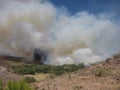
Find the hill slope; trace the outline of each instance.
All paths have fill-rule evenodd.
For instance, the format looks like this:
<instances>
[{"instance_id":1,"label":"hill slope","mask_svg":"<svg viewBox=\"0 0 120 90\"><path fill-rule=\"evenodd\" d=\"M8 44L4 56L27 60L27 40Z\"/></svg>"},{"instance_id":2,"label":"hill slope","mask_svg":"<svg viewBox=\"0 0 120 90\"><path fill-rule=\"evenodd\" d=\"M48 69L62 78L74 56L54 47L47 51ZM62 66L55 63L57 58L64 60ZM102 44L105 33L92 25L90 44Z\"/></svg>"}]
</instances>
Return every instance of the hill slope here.
<instances>
[{"instance_id":1,"label":"hill slope","mask_svg":"<svg viewBox=\"0 0 120 90\"><path fill-rule=\"evenodd\" d=\"M120 58L111 58L107 60L106 61L96 65L93 65L82 70L74 72L75 73L67 74L54 78L55 79L49 79L42 81L38 82L37 84L38 90L120 90Z\"/></svg>"},{"instance_id":2,"label":"hill slope","mask_svg":"<svg viewBox=\"0 0 120 90\"><path fill-rule=\"evenodd\" d=\"M37 77L35 76L37 80L37 82L33 83L38 89L39 90L120 90L120 58L110 58L104 62L98 63L100 64L92 65L81 70L79 70L73 73L70 73L64 74L60 76L54 78L46 77L46 79L41 79L38 75ZM14 65L21 65L25 63L23 62L18 62L6 60L2 58L0 58L0 78L1 78L6 82L10 80L19 80L23 78L23 76L12 73L7 70L9 70L9 66Z\"/></svg>"}]
</instances>

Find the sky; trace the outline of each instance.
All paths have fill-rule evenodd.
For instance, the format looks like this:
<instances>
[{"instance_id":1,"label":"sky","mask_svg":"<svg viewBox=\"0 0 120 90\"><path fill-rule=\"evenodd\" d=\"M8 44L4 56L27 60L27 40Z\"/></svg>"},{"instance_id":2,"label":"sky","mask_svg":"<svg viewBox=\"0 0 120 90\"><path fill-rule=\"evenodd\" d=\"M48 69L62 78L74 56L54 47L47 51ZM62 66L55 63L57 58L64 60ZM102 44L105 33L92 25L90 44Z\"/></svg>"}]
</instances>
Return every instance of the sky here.
<instances>
[{"instance_id":1,"label":"sky","mask_svg":"<svg viewBox=\"0 0 120 90\"><path fill-rule=\"evenodd\" d=\"M89 11L87 12L95 14L104 13L108 13L112 14L117 17L120 17L120 0L48 0L51 2L56 6L59 7L66 7L67 10L72 14L74 14L80 11Z\"/></svg>"}]
</instances>

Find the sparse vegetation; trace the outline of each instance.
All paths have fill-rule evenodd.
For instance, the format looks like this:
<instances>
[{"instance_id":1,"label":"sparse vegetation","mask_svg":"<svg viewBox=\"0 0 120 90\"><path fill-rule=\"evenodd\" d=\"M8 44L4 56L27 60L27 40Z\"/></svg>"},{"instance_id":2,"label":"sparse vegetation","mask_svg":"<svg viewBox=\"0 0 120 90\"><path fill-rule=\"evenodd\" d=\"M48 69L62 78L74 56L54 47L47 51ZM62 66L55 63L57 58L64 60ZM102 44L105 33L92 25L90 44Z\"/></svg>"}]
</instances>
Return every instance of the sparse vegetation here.
<instances>
[{"instance_id":1,"label":"sparse vegetation","mask_svg":"<svg viewBox=\"0 0 120 90\"><path fill-rule=\"evenodd\" d=\"M27 82L21 81L16 82L10 81L9 80L7 87L7 89L5 90L33 90L32 87L29 87L31 86L26 83Z\"/></svg>"},{"instance_id":2,"label":"sparse vegetation","mask_svg":"<svg viewBox=\"0 0 120 90\"><path fill-rule=\"evenodd\" d=\"M30 83L36 82L36 79L33 77L25 77L24 80L25 82Z\"/></svg>"},{"instance_id":3,"label":"sparse vegetation","mask_svg":"<svg viewBox=\"0 0 120 90\"><path fill-rule=\"evenodd\" d=\"M52 79L56 77L55 74L50 74L49 78L50 77Z\"/></svg>"},{"instance_id":4,"label":"sparse vegetation","mask_svg":"<svg viewBox=\"0 0 120 90\"><path fill-rule=\"evenodd\" d=\"M42 65L35 63L31 63L19 62L1 60L0 75L0 76L3 81L3 84L1 80L0 81L0 90L12 90L7 88L11 88L10 87L10 85L16 88L17 87L19 88L19 84L15 86L10 84L9 87L8 86L7 82L9 82L9 80L20 80L24 78L23 82L28 83L27 85L32 86L36 90L52 90L52 89L56 90L63 89L74 90L91 89L96 89L96 90L100 88L105 89L109 89L114 90L118 89L119 90L119 73L120 63L120 59L118 58L119 54L117 54L116 58L108 58L105 62L94 65L96 64L94 64L82 70L78 70L85 67L84 64L76 65L68 65L58 66ZM15 72L21 75L17 75L13 73L9 73L11 72ZM34 82L34 78L38 81L34 83L31 82ZM58 76L56 75L62 75L60 77L56 77ZM9 70L8 72L6 69L7 67ZM29 74L36 74L34 75L27 75ZM22 89L15 89L17 90L21 90ZM65 73L67 74L64 75L64 73ZM73 72L75 73L70 73ZM76 71L77 69L78 71ZM103 83L104 81L104 85Z\"/></svg>"},{"instance_id":5,"label":"sparse vegetation","mask_svg":"<svg viewBox=\"0 0 120 90\"><path fill-rule=\"evenodd\" d=\"M79 90L83 88L82 86L77 86L73 87L73 90Z\"/></svg>"},{"instance_id":6,"label":"sparse vegetation","mask_svg":"<svg viewBox=\"0 0 120 90\"><path fill-rule=\"evenodd\" d=\"M3 90L3 83L1 79L0 80L0 90Z\"/></svg>"},{"instance_id":7,"label":"sparse vegetation","mask_svg":"<svg viewBox=\"0 0 120 90\"><path fill-rule=\"evenodd\" d=\"M40 73L48 73L58 75L56 76L63 74L64 73L73 72L79 69L81 69L85 67L85 65L84 64L74 65L76 64L68 65L57 66L45 65L35 64L31 64L27 65L29 64L23 64L25 65L21 65L16 67L17 66L12 66L11 68L13 71L14 72L21 75L31 74Z\"/></svg>"},{"instance_id":8,"label":"sparse vegetation","mask_svg":"<svg viewBox=\"0 0 120 90\"><path fill-rule=\"evenodd\" d=\"M95 72L95 76L102 77L109 75L110 70L105 68L101 69L102 68L98 68Z\"/></svg>"},{"instance_id":9,"label":"sparse vegetation","mask_svg":"<svg viewBox=\"0 0 120 90\"><path fill-rule=\"evenodd\" d=\"M113 57L116 58L120 58L120 51L119 53L114 55Z\"/></svg>"},{"instance_id":10,"label":"sparse vegetation","mask_svg":"<svg viewBox=\"0 0 120 90\"><path fill-rule=\"evenodd\" d=\"M9 81L7 85L5 86L4 87L1 79L0 82L0 90L33 90L33 88L25 82L23 81L13 82L15 81Z\"/></svg>"},{"instance_id":11,"label":"sparse vegetation","mask_svg":"<svg viewBox=\"0 0 120 90\"><path fill-rule=\"evenodd\" d=\"M40 89L43 90L45 90L45 88Z\"/></svg>"},{"instance_id":12,"label":"sparse vegetation","mask_svg":"<svg viewBox=\"0 0 120 90\"><path fill-rule=\"evenodd\" d=\"M28 64L24 65L22 65L15 67L17 66L12 66L11 68L13 71L14 72L20 75L25 74L35 74L35 66L32 66Z\"/></svg>"}]
</instances>

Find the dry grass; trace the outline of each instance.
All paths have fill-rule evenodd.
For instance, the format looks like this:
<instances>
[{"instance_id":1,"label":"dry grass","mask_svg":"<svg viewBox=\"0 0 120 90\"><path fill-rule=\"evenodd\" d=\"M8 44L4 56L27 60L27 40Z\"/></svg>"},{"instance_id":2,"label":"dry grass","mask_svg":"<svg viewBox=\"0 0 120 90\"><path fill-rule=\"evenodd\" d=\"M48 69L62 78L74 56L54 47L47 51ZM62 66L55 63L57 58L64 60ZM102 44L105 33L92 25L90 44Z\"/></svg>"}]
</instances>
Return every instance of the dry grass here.
<instances>
[{"instance_id":1,"label":"dry grass","mask_svg":"<svg viewBox=\"0 0 120 90\"><path fill-rule=\"evenodd\" d=\"M44 80L49 77L49 74L36 74L34 75L24 75L24 77L33 77L37 80L36 81L40 82L38 81Z\"/></svg>"}]
</instances>

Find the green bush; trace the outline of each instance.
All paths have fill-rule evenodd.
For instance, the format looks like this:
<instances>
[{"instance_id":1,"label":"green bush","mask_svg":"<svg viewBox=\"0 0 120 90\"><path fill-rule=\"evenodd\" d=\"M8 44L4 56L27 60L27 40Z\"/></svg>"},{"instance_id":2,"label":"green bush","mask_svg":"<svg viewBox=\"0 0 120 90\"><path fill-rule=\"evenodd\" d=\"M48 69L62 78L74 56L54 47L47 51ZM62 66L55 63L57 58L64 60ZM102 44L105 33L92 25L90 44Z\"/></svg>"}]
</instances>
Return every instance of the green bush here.
<instances>
[{"instance_id":1,"label":"green bush","mask_svg":"<svg viewBox=\"0 0 120 90\"><path fill-rule=\"evenodd\" d=\"M7 85L6 86L4 85L3 84L2 80L0 80L0 90L33 90L33 88L25 82L23 81L13 82L15 81L9 81Z\"/></svg>"},{"instance_id":2,"label":"green bush","mask_svg":"<svg viewBox=\"0 0 120 90\"><path fill-rule=\"evenodd\" d=\"M17 66L12 66L12 68L14 71L16 73L21 75L22 74L35 74L35 70L34 67L33 67L30 65L21 65L19 66L15 67Z\"/></svg>"},{"instance_id":3,"label":"green bush","mask_svg":"<svg viewBox=\"0 0 120 90\"><path fill-rule=\"evenodd\" d=\"M47 73L51 74L60 75L64 73L71 72L73 72L79 69L81 69L85 67L85 65L84 64L74 65L76 64L68 65L56 66L46 65L32 64L27 65L29 64L24 64L26 65L22 65L15 67L17 66L12 66L12 68L11 68L15 73L24 75L28 74L43 73Z\"/></svg>"},{"instance_id":4,"label":"green bush","mask_svg":"<svg viewBox=\"0 0 120 90\"><path fill-rule=\"evenodd\" d=\"M9 81L7 85L6 90L33 90L26 82L22 81L15 82L11 81Z\"/></svg>"}]
</instances>

